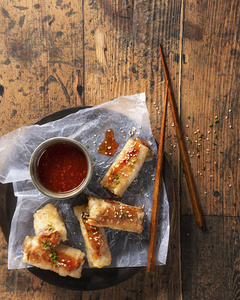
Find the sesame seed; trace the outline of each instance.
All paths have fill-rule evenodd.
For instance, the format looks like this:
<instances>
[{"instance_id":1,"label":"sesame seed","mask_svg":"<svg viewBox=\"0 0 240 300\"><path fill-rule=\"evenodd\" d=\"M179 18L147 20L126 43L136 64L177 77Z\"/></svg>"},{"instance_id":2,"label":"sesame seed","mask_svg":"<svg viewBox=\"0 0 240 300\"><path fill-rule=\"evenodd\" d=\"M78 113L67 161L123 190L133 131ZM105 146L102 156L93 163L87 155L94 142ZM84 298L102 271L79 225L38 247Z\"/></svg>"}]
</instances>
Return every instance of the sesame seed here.
<instances>
[{"instance_id":1,"label":"sesame seed","mask_svg":"<svg viewBox=\"0 0 240 300\"><path fill-rule=\"evenodd\" d=\"M214 175L210 175L210 178L214 177L212 176Z\"/></svg>"},{"instance_id":2,"label":"sesame seed","mask_svg":"<svg viewBox=\"0 0 240 300\"><path fill-rule=\"evenodd\" d=\"M219 117L216 115L215 118L216 119Z\"/></svg>"},{"instance_id":3,"label":"sesame seed","mask_svg":"<svg viewBox=\"0 0 240 300\"><path fill-rule=\"evenodd\" d=\"M189 128L189 125L186 125L187 128Z\"/></svg>"},{"instance_id":4,"label":"sesame seed","mask_svg":"<svg viewBox=\"0 0 240 300\"><path fill-rule=\"evenodd\" d=\"M231 183L230 185L229 183L229 187L232 187Z\"/></svg>"},{"instance_id":5,"label":"sesame seed","mask_svg":"<svg viewBox=\"0 0 240 300\"><path fill-rule=\"evenodd\" d=\"M232 128L231 124L229 127L230 128Z\"/></svg>"},{"instance_id":6,"label":"sesame seed","mask_svg":"<svg viewBox=\"0 0 240 300\"><path fill-rule=\"evenodd\" d=\"M174 124L170 125L173 127L174 127Z\"/></svg>"},{"instance_id":7,"label":"sesame seed","mask_svg":"<svg viewBox=\"0 0 240 300\"><path fill-rule=\"evenodd\" d=\"M225 119L228 119L228 116L226 116Z\"/></svg>"},{"instance_id":8,"label":"sesame seed","mask_svg":"<svg viewBox=\"0 0 240 300\"><path fill-rule=\"evenodd\" d=\"M229 113L230 112L233 110L229 109Z\"/></svg>"},{"instance_id":9,"label":"sesame seed","mask_svg":"<svg viewBox=\"0 0 240 300\"><path fill-rule=\"evenodd\" d=\"M212 133L210 132L212 131L208 131L208 134Z\"/></svg>"}]
</instances>

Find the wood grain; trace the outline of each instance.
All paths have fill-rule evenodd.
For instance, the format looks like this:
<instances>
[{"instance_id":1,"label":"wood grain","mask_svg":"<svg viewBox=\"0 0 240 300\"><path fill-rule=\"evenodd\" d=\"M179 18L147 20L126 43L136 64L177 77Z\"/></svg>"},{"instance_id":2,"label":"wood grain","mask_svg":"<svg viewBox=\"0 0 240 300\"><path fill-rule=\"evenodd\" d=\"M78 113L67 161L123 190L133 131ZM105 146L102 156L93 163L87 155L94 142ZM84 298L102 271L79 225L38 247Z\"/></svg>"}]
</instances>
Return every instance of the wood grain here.
<instances>
[{"instance_id":1,"label":"wood grain","mask_svg":"<svg viewBox=\"0 0 240 300\"><path fill-rule=\"evenodd\" d=\"M208 229L208 234L196 229L185 180L181 165L173 121L168 108L165 149L171 166L177 198L171 228L167 265L158 267L153 278L143 270L126 282L105 290L89 292L66 291L43 282L25 270L13 271L7 269L7 244L0 232L0 298L7 299L181 299L181 275L183 275L183 299L198 299L218 296L224 299L237 299L239 294L239 257L238 252L239 232L237 228L239 212L238 192L240 187L239 173L240 169L239 134L239 67L240 51L239 31L240 9L238 0L200 1L193 0L171 1L127 1L93 0L89 1L71 0L33 0L25 1L10 0L1 2L0 11L1 38L0 45L0 136L21 126L32 124L49 114L64 108L80 105L95 105L123 95L145 92L152 127L155 138L159 136L164 94L164 78L157 44L162 43L178 108L180 121L183 128L191 163ZM182 254L180 247L180 222L181 220ZM220 123L214 123L216 115Z\"/></svg>"},{"instance_id":2,"label":"wood grain","mask_svg":"<svg viewBox=\"0 0 240 300\"><path fill-rule=\"evenodd\" d=\"M184 10L183 48L182 53L184 60L182 67L182 82L181 95L182 101L181 118L182 126L188 147L191 163L203 210L204 215L218 215L235 216L239 215L239 205L237 193L239 189L240 154L239 149L239 116L240 112L239 89L239 83L240 75L238 66L240 57L239 38L239 21L240 13L239 2L235 1L226 2L220 0L216 6L210 1L205 3L196 3L192 5L187 1ZM188 202L186 186L183 178L181 182L182 190L182 214L191 214L192 210ZM202 138L198 138L200 134L204 134ZM216 118L220 123L215 123ZM213 123L213 127L208 126ZM222 13L224 11L224 19Z\"/></svg>"}]
</instances>

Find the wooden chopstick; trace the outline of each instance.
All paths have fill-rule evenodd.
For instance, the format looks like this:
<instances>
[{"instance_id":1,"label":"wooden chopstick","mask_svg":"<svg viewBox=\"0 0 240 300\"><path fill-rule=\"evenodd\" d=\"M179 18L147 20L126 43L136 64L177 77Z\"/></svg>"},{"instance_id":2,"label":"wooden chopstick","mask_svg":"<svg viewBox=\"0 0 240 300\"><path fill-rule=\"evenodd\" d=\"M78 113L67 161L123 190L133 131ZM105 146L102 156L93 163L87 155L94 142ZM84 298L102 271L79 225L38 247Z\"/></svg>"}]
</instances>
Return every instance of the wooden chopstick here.
<instances>
[{"instance_id":1,"label":"wooden chopstick","mask_svg":"<svg viewBox=\"0 0 240 300\"><path fill-rule=\"evenodd\" d=\"M159 47L161 58L164 73L165 81L165 82L169 82L168 87L168 96L171 110L175 129L181 157L182 162L189 191L192 204L193 210L195 216L196 222L199 227L203 227L204 226L204 222L200 207L199 201L195 184L190 165L189 157L188 157L186 145L185 145L183 137L176 107L173 96L167 69L161 45L159 43Z\"/></svg>"},{"instance_id":2,"label":"wooden chopstick","mask_svg":"<svg viewBox=\"0 0 240 300\"><path fill-rule=\"evenodd\" d=\"M165 129L167 109L168 86L168 81L166 81L166 89L164 103L163 108L163 112L161 124L158 152L155 181L153 198L152 209L151 221L150 232L150 236L148 254L147 268L147 272L155 272L156 256L156 251L157 235L158 223L159 207L160 197L162 178L163 163L164 153L164 147Z\"/></svg>"}]
</instances>

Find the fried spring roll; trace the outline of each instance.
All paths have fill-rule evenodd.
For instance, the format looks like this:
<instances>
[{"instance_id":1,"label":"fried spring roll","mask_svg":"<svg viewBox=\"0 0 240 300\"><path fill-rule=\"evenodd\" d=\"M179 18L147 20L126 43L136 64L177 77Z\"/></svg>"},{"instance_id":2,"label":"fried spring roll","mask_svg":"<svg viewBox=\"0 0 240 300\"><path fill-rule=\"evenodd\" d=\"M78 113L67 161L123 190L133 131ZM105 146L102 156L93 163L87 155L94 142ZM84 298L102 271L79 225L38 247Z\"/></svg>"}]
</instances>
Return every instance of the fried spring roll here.
<instances>
[{"instance_id":1,"label":"fried spring roll","mask_svg":"<svg viewBox=\"0 0 240 300\"><path fill-rule=\"evenodd\" d=\"M132 182L137 176L145 160L149 160L149 157L153 155L153 152L149 148L148 144L144 141L135 137L131 137L128 141L119 154L114 162L101 181L101 185L107 189L112 193L117 196L122 196L123 194Z\"/></svg>"},{"instance_id":2,"label":"fried spring roll","mask_svg":"<svg viewBox=\"0 0 240 300\"><path fill-rule=\"evenodd\" d=\"M51 204L47 204L47 205L40 209L34 213L34 228L36 236L44 243L46 243L50 242L53 246L59 244L60 240L65 241L67 238L67 232L60 212L58 212L55 206Z\"/></svg>"},{"instance_id":3,"label":"fried spring roll","mask_svg":"<svg viewBox=\"0 0 240 300\"><path fill-rule=\"evenodd\" d=\"M88 262L90 267L94 267L101 268L107 266L111 264L111 255L107 240L105 233L104 228L100 228L95 226L91 226L91 225L87 223L88 209L87 205L80 206L74 207L74 212L80 222L81 230L85 242L85 246L87 251L87 256Z\"/></svg>"},{"instance_id":4,"label":"fried spring roll","mask_svg":"<svg viewBox=\"0 0 240 300\"><path fill-rule=\"evenodd\" d=\"M23 257L22 261L24 262L42 269L49 270L53 271L57 273L61 276L68 276L76 278L80 278L85 254L81 250L77 249L71 247L66 245L60 244L53 248L49 247L43 248L41 242L37 237L26 236L23 246Z\"/></svg>"},{"instance_id":5,"label":"fried spring roll","mask_svg":"<svg viewBox=\"0 0 240 300\"><path fill-rule=\"evenodd\" d=\"M89 212L88 223L93 226L102 227L108 227L114 229L138 233L142 233L143 229L143 221L144 213L140 206L133 206L127 205L117 201L112 200L100 199L92 197L88 197L88 202Z\"/></svg>"}]
</instances>

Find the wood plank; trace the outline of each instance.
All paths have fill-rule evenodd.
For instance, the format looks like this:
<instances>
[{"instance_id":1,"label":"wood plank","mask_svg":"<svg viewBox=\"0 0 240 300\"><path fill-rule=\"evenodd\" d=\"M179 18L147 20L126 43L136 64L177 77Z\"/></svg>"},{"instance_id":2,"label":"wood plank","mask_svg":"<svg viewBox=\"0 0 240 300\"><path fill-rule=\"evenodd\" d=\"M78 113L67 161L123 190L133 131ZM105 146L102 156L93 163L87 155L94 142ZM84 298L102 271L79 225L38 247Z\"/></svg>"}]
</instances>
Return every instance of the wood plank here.
<instances>
[{"instance_id":1,"label":"wood plank","mask_svg":"<svg viewBox=\"0 0 240 300\"><path fill-rule=\"evenodd\" d=\"M203 210L205 215L218 215L235 216L239 215L240 209L238 198L240 166L239 122L240 107L239 90L240 71L239 73L240 51L238 37L239 33L240 7L238 1L221 1L214 2L210 1L201 2L185 1L184 13L182 83L181 92L181 116L185 137L189 139L187 143L193 171L198 189ZM182 214L188 214L193 213L183 174L181 182L182 194ZM199 134L203 134L203 138L199 138ZM219 119L219 123L214 122ZM213 123L213 127L208 126Z\"/></svg>"},{"instance_id":2,"label":"wood plank","mask_svg":"<svg viewBox=\"0 0 240 300\"><path fill-rule=\"evenodd\" d=\"M239 228L239 217L206 216L206 220L209 225L207 231L199 230L195 224L194 216L182 216L182 265L183 287L183 299L237 299L239 294L239 271L240 273L239 262L240 257L239 240L240 235Z\"/></svg>"},{"instance_id":3,"label":"wood plank","mask_svg":"<svg viewBox=\"0 0 240 300\"><path fill-rule=\"evenodd\" d=\"M114 4L110 1L98 1L84 4L84 19L85 29L84 33L85 55L85 105L94 105L124 95L145 92L152 126L155 137L159 136L162 106L165 90L158 46L160 40L167 54L168 67L172 78L172 84L178 100L179 78L179 42L181 6L176 3L167 3L163 4L159 1L155 2L151 1L136 3L127 3L120 1ZM166 296L171 292L178 299L181 293L179 258L179 247L176 246L179 240L179 233L174 226L176 236L171 236L176 248L171 247L175 259L170 260L171 271L160 267L152 280L145 272L144 278L142 273L137 274L134 283L130 280L127 286L132 286L138 298L138 291L144 286L144 298L159 299ZM176 185L178 169L178 155L175 134L170 113L168 115L168 127L166 133L166 149L173 171ZM99 299L105 299L109 295L115 299L118 295L119 299L125 299L128 295L123 283L114 288L109 289L108 294L104 291L97 293ZM90 299L95 296L97 292L83 292L84 299ZM166 31L167 18L171 12L174 16L169 24L170 31ZM169 275L173 279L166 284L166 279ZM131 297L136 298L131 293Z\"/></svg>"},{"instance_id":4,"label":"wood plank","mask_svg":"<svg viewBox=\"0 0 240 300\"><path fill-rule=\"evenodd\" d=\"M57 1L55 5L50 5L51 1L26 1L19 6L19 1L15 0L3 3L0 14L1 14L0 22L2 37L1 44L2 48L1 57L1 70L0 83L4 90L1 100L0 113L1 111L1 135L19 127L25 125L29 125L37 121L46 115L64 108L83 104L77 93L76 77L77 73L81 73L83 68L83 56L82 37L83 31L82 16L82 9L81 2L76 0L70 2L66 1Z\"/></svg>"}]
</instances>

